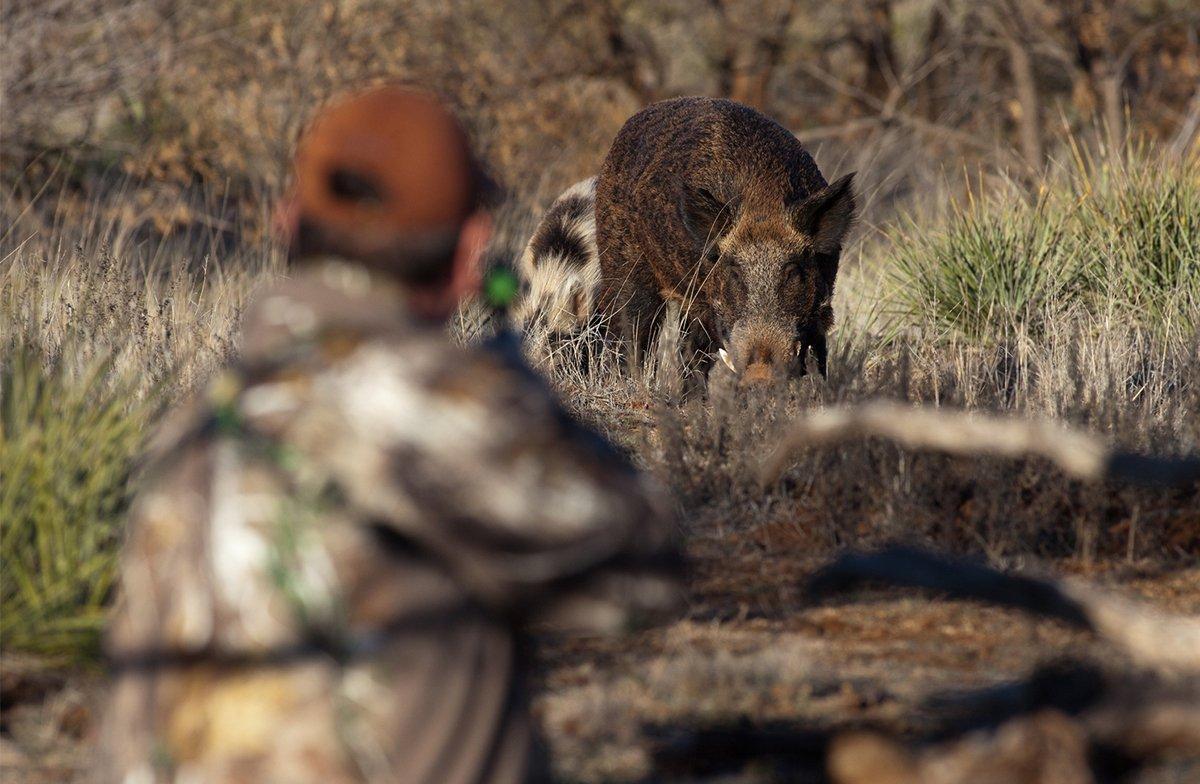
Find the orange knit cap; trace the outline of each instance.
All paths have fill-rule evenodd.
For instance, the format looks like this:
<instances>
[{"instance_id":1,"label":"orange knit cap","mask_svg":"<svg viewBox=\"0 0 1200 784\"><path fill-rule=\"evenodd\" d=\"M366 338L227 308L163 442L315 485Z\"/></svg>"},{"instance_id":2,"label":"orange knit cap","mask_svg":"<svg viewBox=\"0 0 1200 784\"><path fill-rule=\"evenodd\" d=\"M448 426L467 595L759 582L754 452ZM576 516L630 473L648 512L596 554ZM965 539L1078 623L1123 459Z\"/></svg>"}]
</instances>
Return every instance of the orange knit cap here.
<instances>
[{"instance_id":1,"label":"orange knit cap","mask_svg":"<svg viewBox=\"0 0 1200 784\"><path fill-rule=\"evenodd\" d=\"M439 262L448 261L463 222L479 205L486 182L471 153L467 137L457 120L431 95L407 87L385 86L358 93L323 110L300 140L295 162L295 185L293 259L331 253L417 280L437 277Z\"/></svg>"}]
</instances>

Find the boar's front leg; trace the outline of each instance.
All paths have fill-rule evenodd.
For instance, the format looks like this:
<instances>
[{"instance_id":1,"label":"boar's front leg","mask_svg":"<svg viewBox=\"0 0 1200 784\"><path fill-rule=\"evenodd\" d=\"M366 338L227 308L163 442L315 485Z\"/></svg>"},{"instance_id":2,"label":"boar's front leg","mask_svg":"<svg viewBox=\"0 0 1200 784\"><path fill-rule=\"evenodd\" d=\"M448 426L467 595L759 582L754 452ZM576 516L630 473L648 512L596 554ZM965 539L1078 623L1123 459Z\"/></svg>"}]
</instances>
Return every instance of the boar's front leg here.
<instances>
[{"instance_id":1,"label":"boar's front leg","mask_svg":"<svg viewBox=\"0 0 1200 784\"><path fill-rule=\"evenodd\" d=\"M621 334L626 350L626 358L630 372L635 375L640 375L651 344L652 338L664 305L663 300L655 293L640 286L632 289L628 298L619 312L619 321Z\"/></svg>"}]
</instances>

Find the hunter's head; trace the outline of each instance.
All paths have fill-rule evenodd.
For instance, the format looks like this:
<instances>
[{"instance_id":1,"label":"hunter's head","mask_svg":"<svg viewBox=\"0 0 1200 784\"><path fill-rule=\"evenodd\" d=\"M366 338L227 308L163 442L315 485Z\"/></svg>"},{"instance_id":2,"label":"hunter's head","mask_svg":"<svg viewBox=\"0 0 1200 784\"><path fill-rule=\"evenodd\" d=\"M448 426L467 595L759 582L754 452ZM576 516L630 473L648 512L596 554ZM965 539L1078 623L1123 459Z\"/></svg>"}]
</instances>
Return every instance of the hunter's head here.
<instances>
[{"instance_id":1,"label":"hunter's head","mask_svg":"<svg viewBox=\"0 0 1200 784\"><path fill-rule=\"evenodd\" d=\"M451 112L431 94L403 86L383 86L350 95L322 110L302 137L297 148L293 191L280 211L289 242L289 258L295 265L333 256L394 278L401 283L410 309L429 319L447 319L461 299L478 288L481 253L491 233L491 218L484 205L490 184L473 154L466 134Z\"/></svg>"}]
</instances>

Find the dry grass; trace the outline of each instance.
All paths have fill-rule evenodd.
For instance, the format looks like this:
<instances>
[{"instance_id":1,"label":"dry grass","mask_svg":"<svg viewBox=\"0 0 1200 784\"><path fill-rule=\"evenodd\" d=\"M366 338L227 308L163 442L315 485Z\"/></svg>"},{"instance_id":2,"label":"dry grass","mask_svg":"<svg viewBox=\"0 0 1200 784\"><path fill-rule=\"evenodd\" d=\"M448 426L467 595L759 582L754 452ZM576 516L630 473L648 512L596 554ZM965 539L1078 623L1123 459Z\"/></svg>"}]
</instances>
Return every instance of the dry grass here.
<instances>
[{"instance_id":1,"label":"dry grass","mask_svg":"<svg viewBox=\"0 0 1200 784\"><path fill-rule=\"evenodd\" d=\"M142 395L161 388L174 398L204 382L213 369L233 357L240 312L255 288L282 271L282 254L265 240L244 243L236 225L215 229L203 223L165 237L156 233L137 210L112 211L130 194L120 185L90 203L83 215L67 212L68 201L55 199L56 178L45 185L39 198L26 202L10 197L3 202L5 232L0 238L0 335L6 352L18 343L36 347L47 360L82 368L100 359L111 362L110 377L131 380ZM213 215L222 209L220 194L210 194L193 208Z\"/></svg>"},{"instance_id":2,"label":"dry grass","mask_svg":"<svg viewBox=\"0 0 1200 784\"><path fill-rule=\"evenodd\" d=\"M818 552L849 544L871 544L898 537L923 539L957 550L982 551L993 557L1027 553L1063 557L1127 556L1194 557L1197 552L1196 524L1200 509L1194 489L1178 495L1160 490L1080 484L1041 461L966 460L905 452L887 444L873 442L802 452L779 485L762 494L755 477L764 450L772 448L784 423L802 407L883 398L1064 419L1100 433L1129 449L1172 453L1197 450L1200 434L1188 412L1196 410L1200 365L1194 346L1168 344L1125 324L1087 323L1064 326L1035 342L1026 335L990 348L961 342L938 345L918 336L889 342L866 335L841 335L828 382L804 379L766 400L737 396L712 409L693 399L660 418L659 459L686 507L689 526L737 531L760 539L760 546L790 545Z\"/></svg>"}]
</instances>

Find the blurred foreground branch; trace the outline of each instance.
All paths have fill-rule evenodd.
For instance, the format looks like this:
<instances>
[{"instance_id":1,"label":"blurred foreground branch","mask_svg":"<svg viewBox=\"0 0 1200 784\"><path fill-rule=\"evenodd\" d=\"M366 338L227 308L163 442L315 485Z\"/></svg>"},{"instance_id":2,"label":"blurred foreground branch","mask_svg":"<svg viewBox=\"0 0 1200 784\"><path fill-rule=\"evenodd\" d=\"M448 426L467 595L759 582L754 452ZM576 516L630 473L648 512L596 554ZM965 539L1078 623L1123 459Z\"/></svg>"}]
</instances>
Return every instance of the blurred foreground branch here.
<instances>
[{"instance_id":1,"label":"blurred foreground branch","mask_svg":"<svg viewBox=\"0 0 1200 784\"><path fill-rule=\"evenodd\" d=\"M962 456L982 455L1012 457L1035 455L1046 458L1073 477L1091 481L1108 478L1144 483L1184 484L1200 480L1200 455L1169 458L1117 452L1096 436L1052 421L1001 417L879 401L857 406L828 408L814 411L793 422L776 448L766 457L759 478L764 485L775 483L786 469L793 453L801 447L828 445L871 437L887 438L909 449L935 450Z\"/></svg>"},{"instance_id":2,"label":"blurred foreground branch","mask_svg":"<svg viewBox=\"0 0 1200 784\"><path fill-rule=\"evenodd\" d=\"M1143 604L1106 592L1084 581L1003 573L985 565L904 546L894 546L875 553L846 553L816 574L810 583L810 592L818 597L848 591L863 583L876 582L935 590L956 598L972 599L1022 610L1039 616L1057 619L1087 630L1124 651L1136 664L1152 669L1200 672L1200 618L1169 616Z\"/></svg>"},{"instance_id":3,"label":"blurred foreground branch","mask_svg":"<svg viewBox=\"0 0 1200 784\"><path fill-rule=\"evenodd\" d=\"M1048 661L1020 680L930 695L923 708L934 721L929 731L905 736L866 724L830 728L802 723L721 724L659 733L652 747L659 770L695 776L740 771L749 763L773 766L780 780L809 780L817 764L834 784L1064 784L1141 780L1139 773L1155 766L1200 759L1200 618L1169 615L1079 580L1005 573L981 564L904 546L893 546L874 553L847 553L813 575L808 592L817 598L849 592L869 583L933 589L951 597L977 600L1060 620L1091 632L1128 655L1128 663L1073 659Z\"/></svg>"},{"instance_id":4,"label":"blurred foreground branch","mask_svg":"<svg viewBox=\"0 0 1200 784\"><path fill-rule=\"evenodd\" d=\"M875 732L844 732L829 749L828 770L837 784L862 784L884 780L904 784L962 784L981 780L1004 782L1119 780L1154 760L1191 758L1200 753L1200 618L1168 615L1077 580L1007 574L986 566L908 547L896 546L874 553L847 553L817 573L808 586L817 597L847 591L867 582L933 589L953 597L979 600L1058 619L1089 630L1126 653L1136 668L1108 670L1086 663L1068 663L1043 667L1025 682L958 697L957 726L980 728L921 749Z\"/></svg>"}]
</instances>

